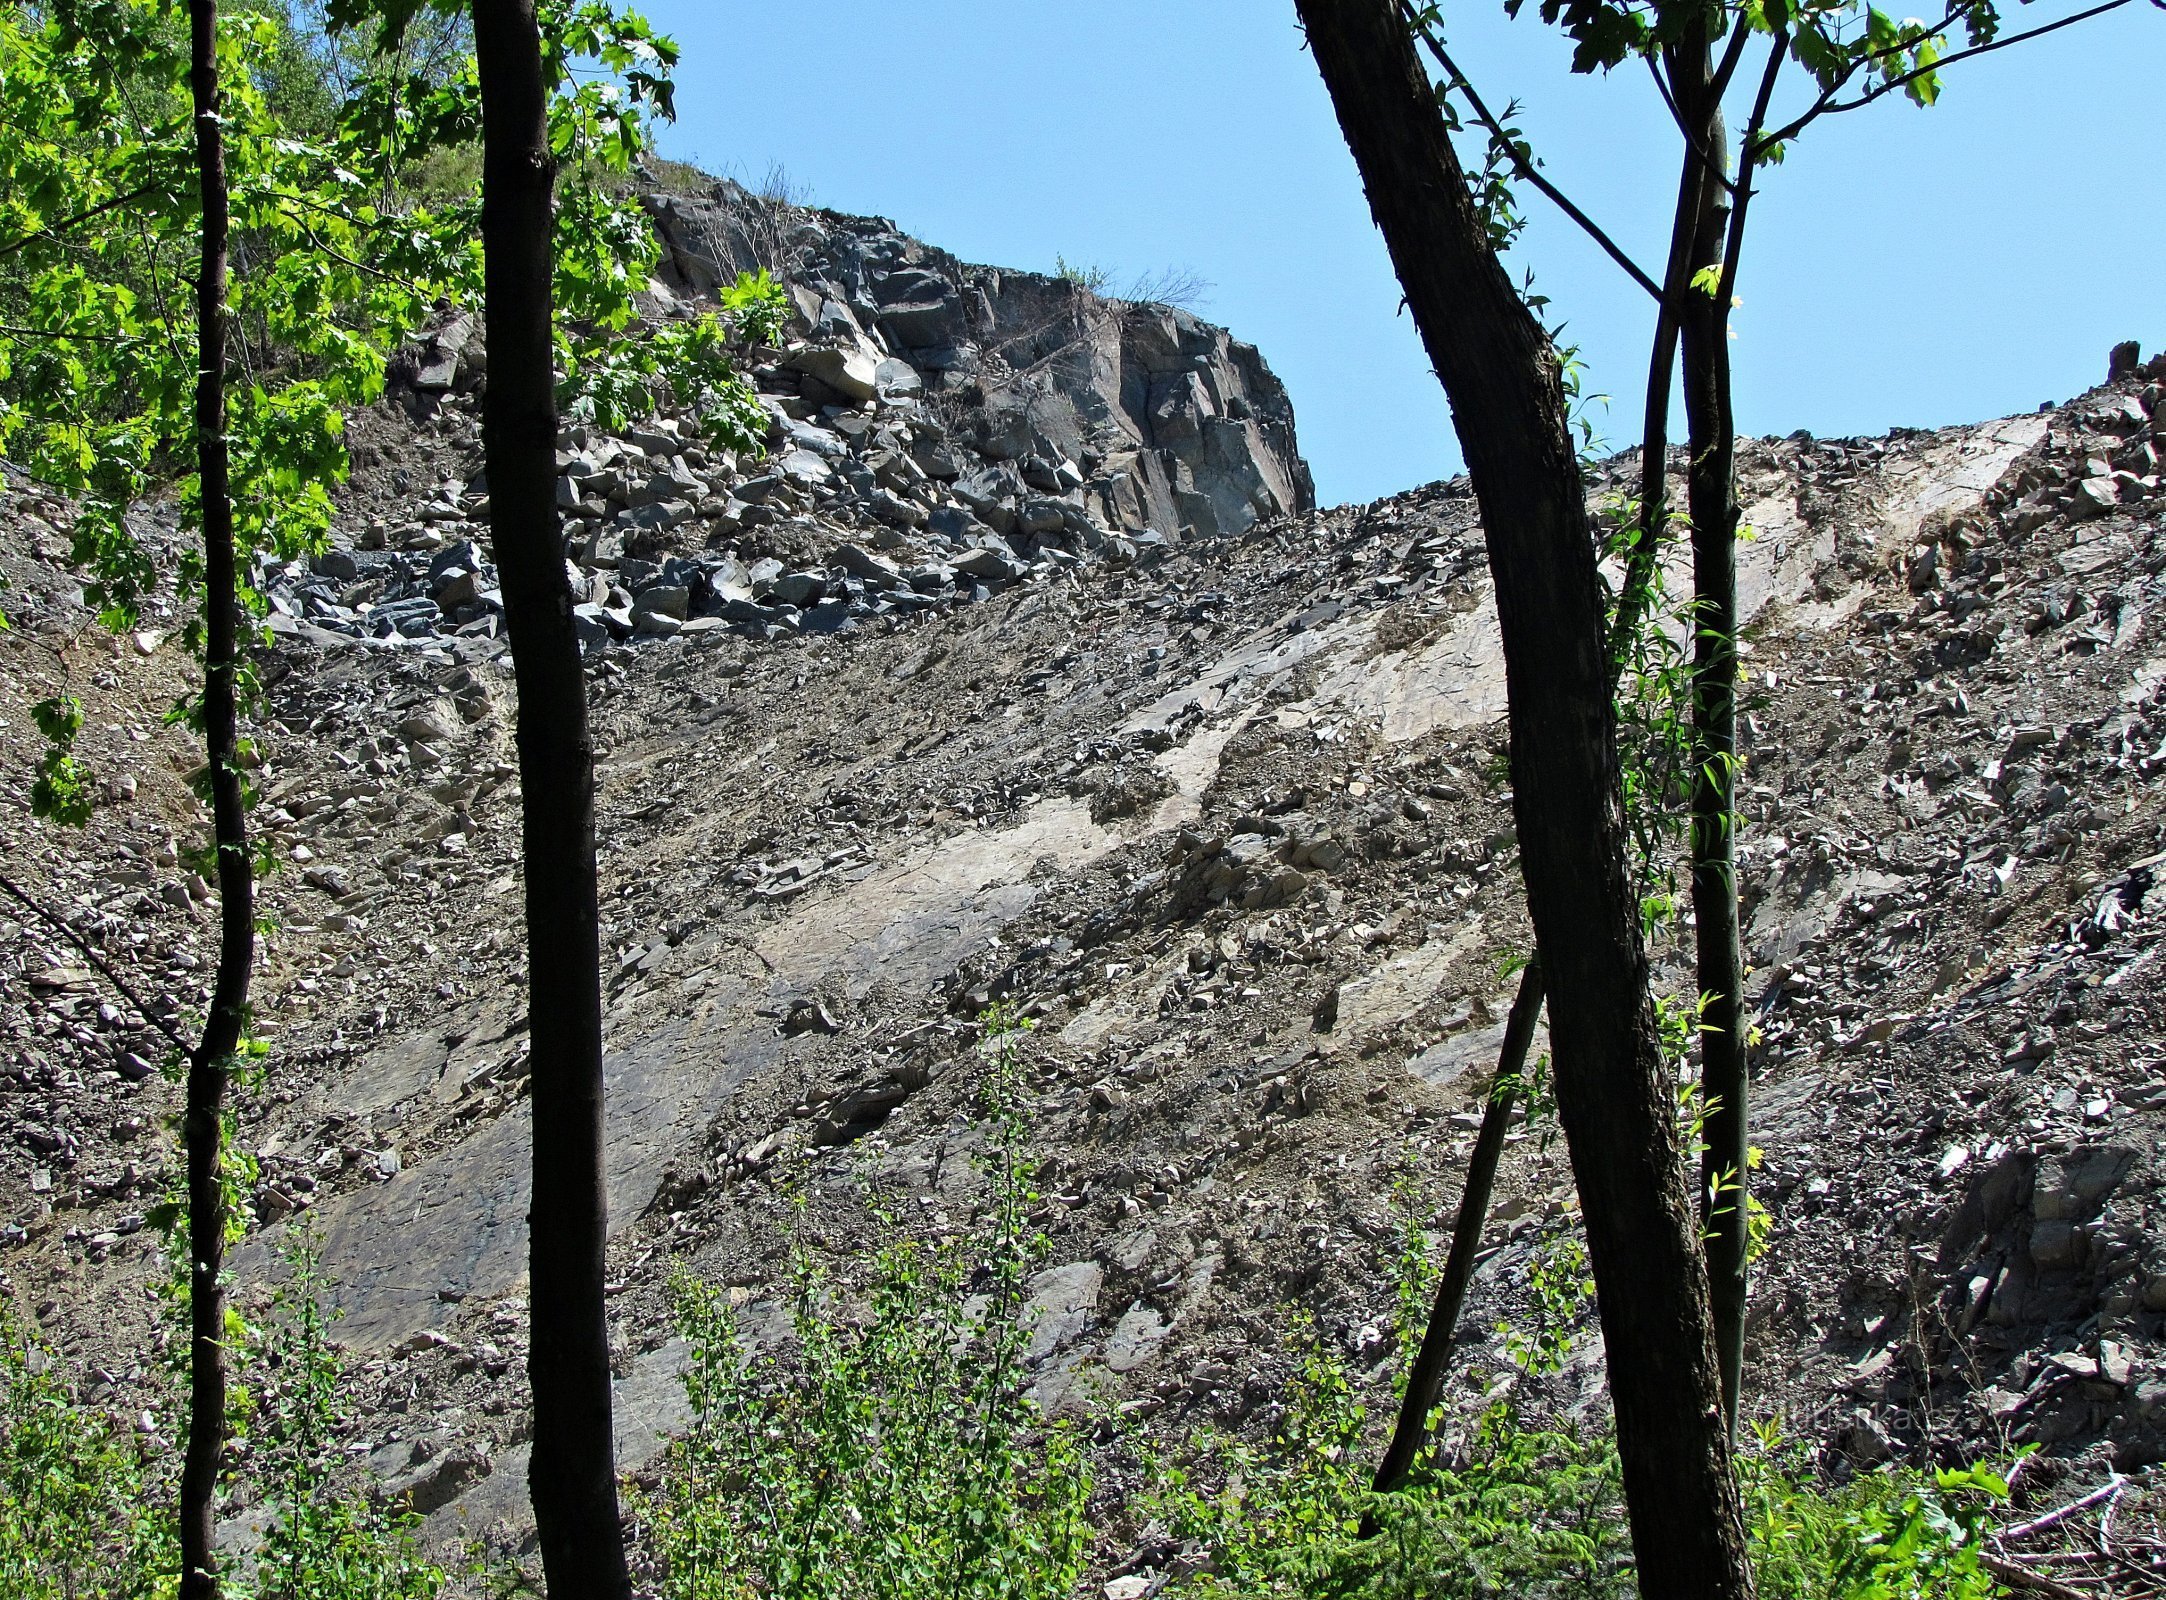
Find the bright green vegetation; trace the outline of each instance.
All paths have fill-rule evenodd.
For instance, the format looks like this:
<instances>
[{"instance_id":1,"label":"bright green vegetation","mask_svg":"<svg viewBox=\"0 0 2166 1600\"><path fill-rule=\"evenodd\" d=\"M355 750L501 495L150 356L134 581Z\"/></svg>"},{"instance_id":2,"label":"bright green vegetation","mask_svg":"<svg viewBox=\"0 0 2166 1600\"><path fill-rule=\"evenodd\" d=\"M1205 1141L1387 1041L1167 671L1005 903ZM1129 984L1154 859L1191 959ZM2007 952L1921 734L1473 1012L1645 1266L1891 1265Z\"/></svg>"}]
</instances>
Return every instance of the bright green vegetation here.
<instances>
[{"instance_id":1,"label":"bright green vegetation","mask_svg":"<svg viewBox=\"0 0 2166 1600\"><path fill-rule=\"evenodd\" d=\"M340 1471L341 1359L331 1343L314 1243L303 1238L288 1251L292 1274L262 1328L240 1327L233 1441L236 1497L259 1511L261 1540L227 1578L235 1600L436 1600L447 1580L415 1544L416 1516L375 1503ZM0 1592L13 1600L157 1600L174 1592L179 1565L171 1506L179 1465L170 1445L81 1400L50 1354L11 1319L0 1313Z\"/></svg>"},{"instance_id":2,"label":"bright green vegetation","mask_svg":"<svg viewBox=\"0 0 2166 1600\"><path fill-rule=\"evenodd\" d=\"M419 1517L374 1503L338 1474L341 1359L330 1343L316 1244L303 1235L288 1252L294 1275L277 1296L274 1318L256 1341L251 1416L235 1433L242 1452L252 1463L255 1489L270 1518L253 1568L255 1600L434 1600L445 1585L445 1574L422 1557L415 1538Z\"/></svg>"},{"instance_id":3,"label":"bright green vegetation","mask_svg":"<svg viewBox=\"0 0 2166 1600\"><path fill-rule=\"evenodd\" d=\"M1196 1600L1502 1600L1511 1597L1629 1600L1637 1594L1614 1440L1603 1430L1536 1425L1505 1400L1489 1407L1451 1458L1424 1463L1398 1492L1380 1496L1369 1489L1378 1444L1342 1367L1312 1351L1277 1437L1260 1449L1226 1441L1164 1477L1166 1525L1202 1552L1202 1569L1166 1591ZM1831 1488L1769 1430L1740 1458L1752 1555L1763 1600L1982 1600L2005 1592L1979 1565L1985 1524L2007 1485L1990 1471L1920 1473L1891 1467ZM1205 1473L1222 1488L1197 1488Z\"/></svg>"},{"instance_id":4,"label":"bright green vegetation","mask_svg":"<svg viewBox=\"0 0 2166 1600\"><path fill-rule=\"evenodd\" d=\"M862 1316L836 1317L838 1286L801 1260L792 1291L793 1349L749 1356L726 1292L681 1285L682 1319L696 1350L686 1381L698 1414L646 1509L669 1600L915 1600L952 1595L1058 1600L1076 1593L1096 1536L1081 1438L1031 1405L1020 1361L1027 1338L1012 1316L1031 1244L1005 1207L962 1242L890 1246L875 1263ZM1636 1594L1613 1444L1603 1432L1536 1426L1505 1401L1484 1412L1452 1460L1427 1463L1398 1494L1370 1493L1376 1433L1342 1366L1312 1348L1275 1436L1263 1445L1199 1435L1158 1469L1153 1508L1174 1538L1191 1541L1201 1566L1167 1591L1197 1600L1489 1600L1517 1596L1627 1600ZM169 1471L121 1423L78 1401L47 1355L10 1323L0 1323L0 1591L20 1600L137 1600L170 1592ZM414 1549L412 1519L375 1507L333 1475L338 1362L306 1271L253 1355L252 1486L271 1515L248 1593L266 1600L434 1600L446 1578ZM1831 1489L1768 1429L1742 1463L1759 1592L1770 1600L1983 1600L2004 1592L1979 1566L1980 1531L2006 1488L1991 1472L1876 1471Z\"/></svg>"},{"instance_id":5,"label":"bright green vegetation","mask_svg":"<svg viewBox=\"0 0 2166 1600\"><path fill-rule=\"evenodd\" d=\"M27 1338L12 1316L0 1307L0 1591L18 1600L132 1600L160 1592L152 1576L178 1567L164 1547L172 1523L152 1516L147 1492L154 1469L146 1465L131 1431L114 1418L81 1403L48 1352Z\"/></svg>"},{"instance_id":6,"label":"bright green vegetation","mask_svg":"<svg viewBox=\"0 0 2166 1600\"><path fill-rule=\"evenodd\" d=\"M786 1294L788 1337L754 1342L729 1291L681 1277L677 1288L694 1422L667 1455L661 1485L639 1505L666 1600L1060 1600L1086 1593L1085 1568L1102 1550L1082 1430L1044 1415L1030 1394L1028 1280L1044 1256L1016 1111L1020 1032L996 1020L987 1049L982 1206L967 1230L934 1244L899 1236L848 1282L801 1249ZM1342 1362L1297 1321L1301 1365L1273 1434L1260 1442L1204 1430L1179 1439L1134 1440L1152 1467L1139 1514L1187 1552L1166 1592L1186 1600L1631 1600L1637 1593L1614 1441L1601 1425L1536 1421L1508 1397L1494 1401L1388 1496L1369 1487L1393 1395L1363 1397ZM339 1467L339 1369L312 1244L290 1251L292 1275L264 1329L247 1332L236 1431L240 1490L265 1513L261 1547L234 1577L252 1600L436 1600L448 1580L415 1546L416 1518L373 1503ZM171 1455L75 1396L44 1349L0 1319L0 1592L27 1600L136 1600L170 1593ZM2007 1484L1991 1472L1880 1470L1832 1487L1770 1426L1741 1458L1753 1557L1766 1600L1984 1600L2004 1592L1980 1566L1981 1535ZM1583 1253L1562 1228L1536 1251L1530 1323L1505 1331L1516 1380L1560 1371L1587 1303ZM1413 1243L1400 1261L1402 1342L1426 1304L1432 1265Z\"/></svg>"},{"instance_id":7,"label":"bright green vegetation","mask_svg":"<svg viewBox=\"0 0 2166 1600\"><path fill-rule=\"evenodd\" d=\"M373 27L328 36L299 7L261 0L223 7L218 46L234 236L227 399L236 537L243 554L293 559L323 548L346 471L345 414L382 394L389 357L439 302L479 305L478 86L462 29L438 16L396 49L372 49ZM133 627L141 602L167 575L127 513L148 496L177 492L187 530L198 526L193 469L195 310L191 279L200 224L184 24L162 0L74 0L74 4L0 9L0 283L0 454L76 501L71 556L89 578L86 593L112 628ZM560 162L555 274L562 401L567 417L617 430L672 402L695 409L716 445L756 451L766 420L735 362L746 341L776 338L788 301L763 273L730 287L718 312L635 331L636 304L661 251L630 177L650 112L667 113L675 46L638 16L593 0L543 5L552 134ZM64 691L38 708L49 749L33 798L39 813L80 826L91 814L91 778L71 751L81 710ZM185 602L197 599L202 557L187 543L174 570ZM193 721L193 696L173 713ZM200 650L200 618L186 632Z\"/></svg>"},{"instance_id":8,"label":"bright green vegetation","mask_svg":"<svg viewBox=\"0 0 2166 1600\"><path fill-rule=\"evenodd\" d=\"M936 1245L901 1239L881 1251L860 1284L844 1285L800 1252L788 1296L791 1337L763 1347L749 1341L727 1291L680 1279L680 1325L694 1348L686 1383L696 1422L674 1449L648 1514L668 1600L889 1600L958 1595L1054 1600L1074 1593L1097 1538L1089 1472L1073 1427L1043 1418L1028 1396L1024 1281L1043 1244L1021 1221L1031 1207L1007 1093L1019 1041L995 1023L987 1204L970 1232ZM1165 1593L1201 1600L1504 1600L1504 1596L1627 1600L1637 1594L1616 1450L1605 1427L1537 1423L1508 1398L1483 1410L1461 1442L1424 1462L1398 1493L1371 1492L1380 1431L1342 1362L1306 1333L1301 1367L1274 1435L1261 1443L1205 1430L1181 1439L1136 1441L1154 1465L1144 1514L1188 1554ZM1832 1488L1769 1427L1743 1459L1753 1554L1767 1600L1981 1600L2003 1592L1978 1565L1985 1519L2008 1490L1992 1473L1883 1470ZM1562 1229L1536 1253L1531 1321L1504 1339L1520 1377L1558 1372L1587 1307L1584 1247ZM1426 1307L1434 1269L1417 1242L1403 1254L1398 1302L1403 1349Z\"/></svg>"},{"instance_id":9,"label":"bright green vegetation","mask_svg":"<svg viewBox=\"0 0 2166 1600\"><path fill-rule=\"evenodd\" d=\"M984 1161L988 1203L969 1232L936 1245L902 1238L877 1254L855 1311L847 1289L800 1250L790 1286L791 1349L748 1356L727 1292L680 1280L680 1322L695 1351L686 1381L696 1421L672 1453L652 1517L668 1600L899 1600L935 1596L991 1600L1060 1600L1075 1592L1094 1542L1088 1509L1091 1481L1079 1438L1066 1423L1046 1424L1030 1396L1026 1281L1045 1244L1025 1219L1038 1199L1024 1176L1015 1110L1015 1034L995 1021L986 1106L996 1136Z\"/></svg>"}]
</instances>

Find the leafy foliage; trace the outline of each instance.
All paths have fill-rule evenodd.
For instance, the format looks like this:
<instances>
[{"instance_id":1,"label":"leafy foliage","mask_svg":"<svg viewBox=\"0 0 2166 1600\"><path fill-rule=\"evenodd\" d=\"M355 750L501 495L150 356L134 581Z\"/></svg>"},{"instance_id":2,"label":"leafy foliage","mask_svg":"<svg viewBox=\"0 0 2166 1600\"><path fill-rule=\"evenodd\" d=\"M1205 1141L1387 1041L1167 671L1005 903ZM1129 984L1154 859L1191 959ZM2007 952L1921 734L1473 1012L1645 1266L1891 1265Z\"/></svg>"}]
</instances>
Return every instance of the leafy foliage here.
<instances>
[{"instance_id":1,"label":"leafy foliage","mask_svg":"<svg viewBox=\"0 0 2166 1600\"><path fill-rule=\"evenodd\" d=\"M696 409L708 438L727 449L755 450L766 425L754 391L736 370L731 352L738 343L776 339L789 309L785 293L767 274L745 275L723 291L721 312L668 323L643 338L625 339L661 250L629 175L650 146L650 120L673 118L676 44L639 13L599 0L543 0L538 10L545 76L552 85L547 121L558 173L553 255L560 403L567 415L613 430L637 420L667 400ZM437 81L374 95L356 117L381 147L412 159L417 147L472 139L480 126L479 84L468 64ZM328 0L325 25L335 38L372 28L380 55L404 49L418 27L461 8L420 0ZM469 256L470 273L450 287L469 304L479 301L478 256ZM478 237L478 199L448 206L472 239Z\"/></svg>"},{"instance_id":2,"label":"leafy foliage","mask_svg":"<svg viewBox=\"0 0 2166 1600\"><path fill-rule=\"evenodd\" d=\"M342 1360L330 1342L318 1240L296 1231L287 1250L292 1276L277 1297L273 1318L255 1339L255 1414L239 1440L254 1462L255 1488L272 1513L255 1565L254 1600L434 1600L444 1587L446 1574L424 1559L416 1543L417 1515L381 1508L339 1481Z\"/></svg>"},{"instance_id":3,"label":"leafy foliage","mask_svg":"<svg viewBox=\"0 0 2166 1600\"><path fill-rule=\"evenodd\" d=\"M0 13L0 115L12 132L0 146L0 449L77 504L70 557L87 573L86 595L110 627L131 627L160 573L130 509L161 486L177 486L187 528L199 526L193 475L194 265L199 220L183 32L163 0L67 0ZM242 556L300 557L322 548L346 466L344 414L381 393L389 355L440 301L480 303L479 196L470 188L423 205L407 180L434 153L469 146L479 130L478 84L452 7L439 7L383 49L353 48L343 34L370 9L333 0L313 37L276 4L223 6L218 46L234 236L227 384L236 537ZM627 338L659 247L627 174L646 143L647 117L670 114L676 47L639 16L594 0L543 5L552 140L561 162L555 281L565 406L605 427L623 427L668 401L694 407L717 445L755 450L766 421L733 359L744 340L777 337L788 300L764 274L730 287L720 314L670 322L648 337ZM40 813L79 826L89 815L88 773L55 736L36 793ZM201 556L185 546L176 567L185 600L199 592ZM183 632L200 652L200 615Z\"/></svg>"},{"instance_id":4,"label":"leafy foliage","mask_svg":"<svg viewBox=\"0 0 2166 1600\"><path fill-rule=\"evenodd\" d=\"M178 1564L169 1555L170 1520L154 1516L149 1500L154 1475L127 1431L110 1416L80 1402L46 1350L24 1334L4 1305L0 1305L0 1590L15 1600L147 1600L164 1593Z\"/></svg>"},{"instance_id":5,"label":"leafy foliage","mask_svg":"<svg viewBox=\"0 0 2166 1600\"><path fill-rule=\"evenodd\" d=\"M1063 255L1056 254L1055 275L1064 281L1093 293L1103 294L1110 292L1113 282L1113 272L1098 264L1072 263Z\"/></svg>"},{"instance_id":6,"label":"leafy foliage","mask_svg":"<svg viewBox=\"0 0 2166 1600\"><path fill-rule=\"evenodd\" d=\"M1237 1440L1208 1440L1197 1458L1223 1474L1223 1488L1204 1490L1189 1469L1159 1466L1154 1510L1171 1535L1194 1553L1166 1593L1203 1600L1502 1600L1508 1596L1628 1600L1637 1595L1614 1442L1604 1430L1531 1427L1508 1401L1490 1406L1455 1457L1422 1462L1400 1490L1381 1496L1370 1490L1364 1410L1339 1362L1312 1346L1275 1439L1261 1450ZM2008 1492L2004 1478L1984 1468L1923 1473L1892 1466L1830 1489L1769 1425L1740 1463L1759 1593L1769 1600L1988 1600L2005 1592L1980 1563L1990 1514Z\"/></svg>"},{"instance_id":7,"label":"leafy foliage","mask_svg":"<svg viewBox=\"0 0 2166 1600\"><path fill-rule=\"evenodd\" d=\"M1628 1595L1628 1551L1617 1492L1614 1450L1604 1438L1525 1429L1506 1405L1488 1411L1459 1463L1421 1462L1398 1492L1380 1496L1371 1491L1365 1412L1342 1365L1312 1341L1276 1437L1262 1449L1236 1439L1210 1439L1198 1456L1224 1474L1223 1488L1202 1488L1190 1469L1164 1464L1158 1467L1155 1510L1174 1538L1200 1551L1200 1567L1167 1592L1204 1600L1258 1600L1270 1596L1389 1600L1485 1600L1506 1595Z\"/></svg>"},{"instance_id":8,"label":"leafy foliage","mask_svg":"<svg viewBox=\"0 0 2166 1600\"><path fill-rule=\"evenodd\" d=\"M1894 16L1860 0L1745 0L1724 9L1754 33L1787 36L1789 52L1827 96L1852 86L1863 92L1900 89L1917 104L1931 105L1941 90L1937 67L1949 53L1947 30L1960 25L1972 47L1992 42L2000 33L2000 12L1995 0L1956 0L1938 25ZM1688 28L1706 19L1706 9L1662 0L1540 0L1539 16L1574 41L1573 70L1584 73L1610 70L1635 57L1650 57L1686 41ZM1517 16L1525 0L1506 0L1507 13Z\"/></svg>"},{"instance_id":9,"label":"leafy foliage","mask_svg":"<svg viewBox=\"0 0 2166 1600\"><path fill-rule=\"evenodd\" d=\"M177 486L185 528L201 526L194 473L195 269L200 218L183 32L161 0L69 0L0 16L0 113L14 133L0 151L0 447L77 504L70 556L87 574L86 594L110 627L130 627L159 573L130 508L161 483ZM372 202L367 150L292 137L271 94L294 53L283 10L225 8L216 45L234 237L227 384L235 536L242 552L294 557L319 547L332 518L331 488L344 476L343 412L381 391L385 352L417 318L431 287L380 262L445 269L470 247L459 237L404 228L395 244L378 237L387 220ZM36 804L40 813L80 825L89 812L83 772L52 728ZM191 547L176 566L184 598L199 597L202 559ZM196 615L183 635L200 652L204 625Z\"/></svg>"},{"instance_id":10,"label":"leafy foliage","mask_svg":"<svg viewBox=\"0 0 2166 1600\"><path fill-rule=\"evenodd\" d=\"M80 702L70 693L47 698L33 706L33 718L47 745L31 788L32 813L75 827L86 825L93 807L89 772L71 749L84 721Z\"/></svg>"},{"instance_id":11,"label":"leafy foliage","mask_svg":"<svg viewBox=\"0 0 2166 1600\"><path fill-rule=\"evenodd\" d=\"M1089 1473L1074 1429L1039 1415L1024 1368L1028 1271L1043 1257L1044 1239L1024 1220L1037 1199L1022 1171L1014 1035L999 1016L991 1024L989 1203L963 1236L935 1244L901 1238L873 1259L861 1309L849 1308L851 1292L800 1249L792 1266L789 1354L747 1348L730 1294L686 1278L677 1283L680 1326L694 1349L685 1381L695 1421L672 1452L651 1514L667 1600L908 1600L930 1595L1006 1600L1065 1600L1080 1578L1089 1549Z\"/></svg>"},{"instance_id":12,"label":"leafy foliage","mask_svg":"<svg viewBox=\"0 0 2166 1600\"><path fill-rule=\"evenodd\" d=\"M2009 1496L2006 1478L1987 1468L1940 1470L1927 1475L1896 1468L1861 1475L1831 1493L1812 1486L1802 1454L1786 1444L1775 1424L1758 1424L1754 1430L1759 1448L1741 1455L1741 1475L1760 1594L1771 1600L1985 1600L2006 1592L1981 1563L1992 1510Z\"/></svg>"},{"instance_id":13,"label":"leafy foliage","mask_svg":"<svg viewBox=\"0 0 2166 1600\"><path fill-rule=\"evenodd\" d=\"M253 1560L224 1580L236 1600L437 1600L446 1575L421 1556L414 1537L419 1518L375 1505L340 1473L342 1361L329 1340L317 1243L297 1234L287 1255L292 1274L265 1328L249 1328L236 1313L229 1318L230 1345L243 1354L233 1446L252 1498L270 1513ZM175 1489L172 1457L100 1410L80 1401L46 1352L0 1310L0 1591L13 1600L164 1600L174 1592L179 1564L167 1502Z\"/></svg>"}]
</instances>

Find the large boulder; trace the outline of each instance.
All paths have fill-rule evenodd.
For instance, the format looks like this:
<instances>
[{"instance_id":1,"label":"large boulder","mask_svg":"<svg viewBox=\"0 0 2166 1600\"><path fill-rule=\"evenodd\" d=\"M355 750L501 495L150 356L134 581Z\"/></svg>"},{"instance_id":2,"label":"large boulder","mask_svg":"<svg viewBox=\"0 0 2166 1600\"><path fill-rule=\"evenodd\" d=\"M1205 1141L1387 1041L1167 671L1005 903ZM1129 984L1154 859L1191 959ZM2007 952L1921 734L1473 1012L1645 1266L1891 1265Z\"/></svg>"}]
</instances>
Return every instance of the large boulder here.
<instances>
[{"instance_id":1,"label":"large boulder","mask_svg":"<svg viewBox=\"0 0 2166 1600\"><path fill-rule=\"evenodd\" d=\"M793 352L787 357L787 364L796 371L809 375L850 401L861 403L874 399L879 392L879 378L882 360L863 349L809 346Z\"/></svg>"}]
</instances>

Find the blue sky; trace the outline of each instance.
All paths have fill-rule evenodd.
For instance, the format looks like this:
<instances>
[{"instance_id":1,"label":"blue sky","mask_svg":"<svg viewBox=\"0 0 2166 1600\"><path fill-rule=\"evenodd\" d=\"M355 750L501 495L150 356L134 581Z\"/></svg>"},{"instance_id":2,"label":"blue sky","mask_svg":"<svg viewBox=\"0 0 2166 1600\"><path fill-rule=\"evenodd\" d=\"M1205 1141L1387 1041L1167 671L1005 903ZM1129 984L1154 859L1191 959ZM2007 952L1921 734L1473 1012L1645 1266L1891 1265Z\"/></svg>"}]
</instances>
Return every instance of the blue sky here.
<instances>
[{"instance_id":1,"label":"blue sky","mask_svg":"<svg viewBox=\"0 0 2166 1600\"><path fill-rule=\"evenodd\" d=\"M1293 393L1303 444L1325 503L1373 498L1459 470L1447 409L1415 335L1288 0L946 0L904 7L887 0L645 0L649 17L681 42L677 124L661 137L665 153L755 180L778 163L823 206L880 215L969 260L1050 271L1058 256L1127 277L1158 268L1190 269L1214 285L1200 311L1258 345ZM2064 398L2099 380L2116 339L2166 345L2165 12L2140 0L2109 17L1952 69L1942 102L1927 112L1897 99L1816 126L1755 201L1735 344L1740 423L1748 432L1841 435L1973 420ZM1493 105L1515 98L1548 174L1657 272L1676 181L1677 140L1643 70L1594 81L1568 74L1567 52L1529 7L1517 23L1483 3L1450 18L1461 63ZM1526 194L1532 224L1515 254L1589 363L1589 388L1619 397L1602 430L1618 445L1634 435L1653 310L1643 295L1536 194Z\"/></svg>"}]
</instances>

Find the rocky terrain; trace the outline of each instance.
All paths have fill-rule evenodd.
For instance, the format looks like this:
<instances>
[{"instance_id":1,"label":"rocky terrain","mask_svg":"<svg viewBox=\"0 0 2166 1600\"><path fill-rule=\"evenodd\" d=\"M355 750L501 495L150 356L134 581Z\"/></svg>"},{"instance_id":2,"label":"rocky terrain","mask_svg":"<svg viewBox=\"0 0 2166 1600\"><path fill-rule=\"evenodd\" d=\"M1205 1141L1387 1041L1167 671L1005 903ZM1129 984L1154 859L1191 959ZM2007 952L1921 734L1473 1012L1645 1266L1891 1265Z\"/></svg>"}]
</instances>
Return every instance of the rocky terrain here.
<instances>
[{"instance_id":1,"label":"rocky terrain","mask_svg":"<svg viewBox=\"0 0 2166 1600\"><path fill-rule=\"evenodd\" d=\"M690 418L657 417L622 439L571 426L560 450L601 758L613 1276L623 1462L640 1471L681 1412L666 1280L678 1265L732 1287L765 1330L793 1240L846 1259L873 1241L875 1205L933 1236L963 1226L979 1189L977 1015L1002 1000L1027 1015L1028 1133L1052 1252L1036 1285L1033 1356L1044 1401L1104 1416L1107 1563L1138 1538L1117 1503L1133 1433L1268 1424L1289 1367L1289 1305L1382 1386L1391 1370L1392 1189L1411 1173L1430 1229L1445 1227L1510 991L1499 961L1526 946L1504 763L1503 678L1476 507L1463 481L1317 512L1282 394L1252 351L1181 312L1098 302L1073 284L964 266L869 221L786 211L723 192L661 199L675 268L655 315L749 260L788 272L802 314L789 344L757 359L774 426L762 460L708 455ZM2154 1151L2166 1114L2166 822L2152 787L2166 768L2166 368L2156 364L2049 413L1884 440L1753 440L1743 451L1751 703L1743 863L1758 1047L1754 1120L1774 1233L1753 1296L1747 1403L1813 1443L1830 1467L2040 1443L2037 1477L2166 1459L2166 1173ZM281 858L257 997L269 1058L237 1098L240 1142L259 1164L239 1293L260 1301L296 1218L322 1231L354 1362L352 1456L454 1535L523 1519L526 1158L517 778L477 450L478 336L454 320L411 355L394 398L354 421L356 472L329 552L266 572L259 825ZM0 527L4 874L28 898L0 904L0 1273L101 1403L158 1428L161 1261L144 1219L174 1164L161 1036L207 997L214 918L186 860L205 828L184 781L200 757L162 715L189 671L168 611L122 639L99 632L64 561L67 508L12 475ZM1487 1331L1521 1306L1529 1264L1576 1212L1564 1151L1541 1125L1514 1134L1454 1397L1475 1404L1509 1369ZM80 837L28 820L32 703L67 682L83 698L102 805ZM1592 1326L1539 1402L1581 1406L1600 1392ZM1034 368L1014 338L1045 317L1070 355ZM1689 928L1656 952L1664 991L1690 988Z\"/></svg>"}]
</instances>

